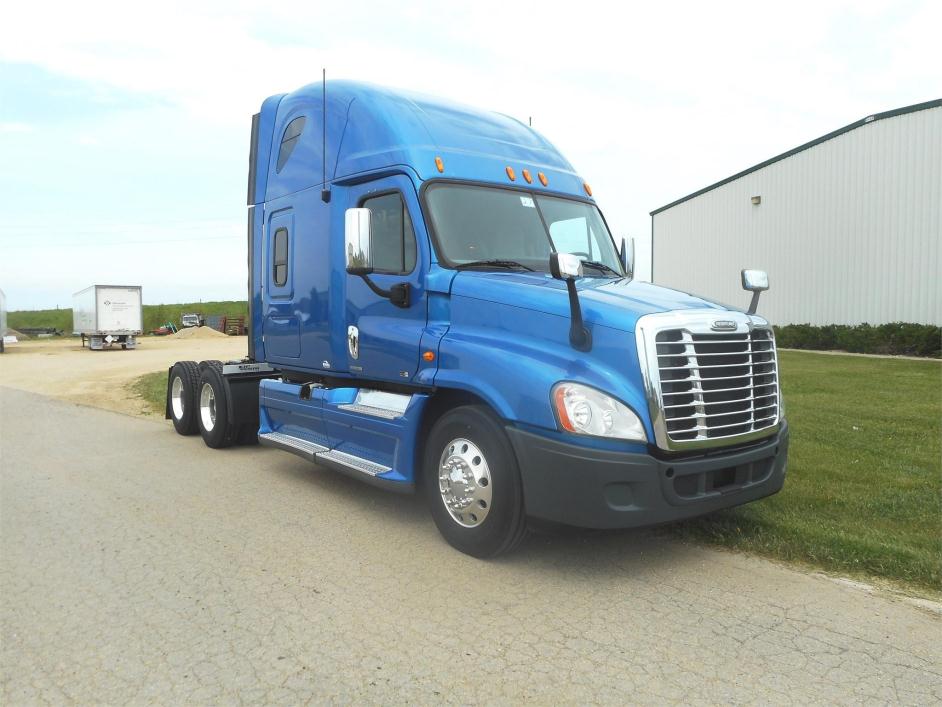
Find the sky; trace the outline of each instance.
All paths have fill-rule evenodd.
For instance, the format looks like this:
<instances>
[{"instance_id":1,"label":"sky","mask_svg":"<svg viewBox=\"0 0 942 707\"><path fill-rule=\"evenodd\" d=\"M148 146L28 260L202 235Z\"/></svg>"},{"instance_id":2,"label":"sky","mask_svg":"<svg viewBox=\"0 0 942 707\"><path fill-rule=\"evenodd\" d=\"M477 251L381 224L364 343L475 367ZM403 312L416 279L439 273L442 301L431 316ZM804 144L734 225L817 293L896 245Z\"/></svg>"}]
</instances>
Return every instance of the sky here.
<instances>
[{"instance_id":1,"label":"sky","mask_svg":"<svg viewBox=\"0 0 942 707\"><path fill-rule=\"evenodd\" d=\"M8 2L0 26L0 280L10 310L71 306L71 294L91 284L141 284L147 304L246 297L245 193L250 122L265 97L317 81L324 66L329 78L362 80L436 95L527 120L555 144L588 182L616 238L635 238L640 278L649 276L650 210L867 115L942 97L942 55L937 48L942 2L866 0L802 2L541 3L491 2L323 3L187 2Z\"/></svg>"}]
</instances>

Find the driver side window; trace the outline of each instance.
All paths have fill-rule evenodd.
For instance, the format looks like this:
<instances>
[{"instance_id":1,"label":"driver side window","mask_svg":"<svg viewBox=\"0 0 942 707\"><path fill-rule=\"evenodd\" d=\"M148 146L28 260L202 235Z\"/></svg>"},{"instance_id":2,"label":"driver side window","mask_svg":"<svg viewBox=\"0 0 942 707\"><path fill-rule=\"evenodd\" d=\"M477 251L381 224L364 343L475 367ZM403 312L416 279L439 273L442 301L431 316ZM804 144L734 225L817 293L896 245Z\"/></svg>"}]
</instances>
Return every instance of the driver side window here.
<instances>
[{"instance_id":1,"label":"driver side window","mask_svg":"<svg viewBox=\"0 0 942 707\"><path fill-rule=\"evenodd\" d=\"M414 269L416 262L416 241L411 218L400 194L396 192L367 199L363 202L362 206L371 210L373 260L374 272L388 274L408 274Z\"/></svg>"}]
</instances>

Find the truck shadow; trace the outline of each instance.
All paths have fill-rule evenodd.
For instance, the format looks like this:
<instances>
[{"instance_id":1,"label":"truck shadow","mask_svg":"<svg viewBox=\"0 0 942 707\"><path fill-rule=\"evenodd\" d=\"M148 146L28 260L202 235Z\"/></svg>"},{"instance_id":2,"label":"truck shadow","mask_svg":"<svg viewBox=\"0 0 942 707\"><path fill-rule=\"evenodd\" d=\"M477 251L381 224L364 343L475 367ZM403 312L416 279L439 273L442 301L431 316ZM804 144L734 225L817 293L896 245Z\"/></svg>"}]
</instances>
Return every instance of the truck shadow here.
<instances>
[{"instance_id":1,"label":"truck shadow","mask_svg":"<svg viewBox=\"0 0 942 707\"><path fill-rule=\"evenodd\" d=\"M575 571L582 577L609 578L627 573L641 577L684 564L703 561L705 549L669 538L663 529L634 529L596 530L537 522L531 524L531 532L521 545L511 553L486 562L491 571L505 572L521 570L543 574L570 574ZM381 518L388 538L413 537L415 542L443 555L440 559L445 563L473 560L450 549L440 537L427 508L425 497L420 488L415 494L396 494L377 488L323 467L287 456L266 471L290 478L308 488L314 498L330 498L330 503L349 510L350 515ZM398 540L390 544L390 552L402 551Z\"/></svg>"}]
</instances>

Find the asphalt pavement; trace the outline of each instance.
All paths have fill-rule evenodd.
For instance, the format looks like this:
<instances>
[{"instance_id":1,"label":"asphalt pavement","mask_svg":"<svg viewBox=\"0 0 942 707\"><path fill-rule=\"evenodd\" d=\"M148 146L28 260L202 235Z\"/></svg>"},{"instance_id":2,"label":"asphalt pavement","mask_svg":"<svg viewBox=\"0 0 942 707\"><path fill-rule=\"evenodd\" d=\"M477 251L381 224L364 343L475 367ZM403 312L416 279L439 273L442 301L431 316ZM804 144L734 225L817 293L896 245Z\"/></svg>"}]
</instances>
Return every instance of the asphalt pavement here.
<instances>
[{"instance_id":1,"label":"asphalt pavement","mask_svg":"<svg viewBox=\"0 0 942 707\"><path fill-rule=\"evenodd\" d=\"M160 704L353 702L414 703L835 703L926 704L942 702L942 622L938 615L899 599L746 556L677 543L650 532L569 533L529 538L515 554L487 563L456 553L440 538L420 498L388 494L275 450L254 447L212 451L197 437L179 438L168 424L72 404L0 387L0 703L11 705L46 703Z\"/></svg>"}]
</instances>

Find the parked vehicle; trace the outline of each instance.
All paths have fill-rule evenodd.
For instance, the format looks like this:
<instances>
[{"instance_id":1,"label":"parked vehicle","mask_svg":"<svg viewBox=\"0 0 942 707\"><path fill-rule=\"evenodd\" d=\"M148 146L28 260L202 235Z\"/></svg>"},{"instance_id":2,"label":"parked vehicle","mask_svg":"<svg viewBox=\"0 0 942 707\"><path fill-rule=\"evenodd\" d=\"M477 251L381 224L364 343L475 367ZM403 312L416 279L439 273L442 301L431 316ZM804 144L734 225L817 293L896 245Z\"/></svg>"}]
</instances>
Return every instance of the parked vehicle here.
<instances>
[{"instance_id":1,"label":"parked vehicle","mask_svg":"<svg viewBox=\"0 0 942 707\"><path fill-rule=\"evenodd\" d=\"M153 329L149 332L151 335L158 336L167 336L175 333L179 330L172 321L169 321Z\"/></svg>"},{"instance_id":2,"label":"parked vehicle","mask_svg":"<svg viewBox=\"0 0 942 707\"><path fill-rule=\"evenodd\" d=\"M743 286L756 293L748 312L635 280L630 242L617 247L587 183L546 139L514 118L358 83L333 82L270 97L253 118L248 192L249 316L248 354L241 362L176 362L168 372L166 415L181 434L199 433L211 448L256 440L389 490L426 493L435 522L448 543L468 554L488 558L517 545L532 518L591 528L642 526L696 516L775 494L784 483L788 442L771 325L754 311L759 291L769 286L763 272L743 271Z\"/></svg>"},{"instance_id":3,"label":"parked vehicle","mask_svg":"<svg viewBox=\"0 0 942 707\"><path fill-rule=\"evenodd\" d=\"M0 353L4 353L5 347L4 337L6 336L7 324L7 313L5 299L5 295L2 289L0 289Z\"/></svg>"},{"instance_id":4,"label":"parked vehicle","mask_svg":"<svg viewBox=\"0 0 942 707\"><path fill-rule=\"evenodd\" d=\"M200 327L204 325L205 321L202 315L198 313L184 313L181 318L181 323L183 328L196 327Z\"/></svg>"},{"instance_id":5,"label":"parked vehicle","mask_svg":"<svg viewBox=\"0 0 942 707\"><path fill-rule=\"evenodd\" d=\"M90 350L100 350L120 345L122 349L136 349L136 337L143 332L142 290L141 286L126 286L94 285L73 294L73 333L81 335L83 347L87 339Z\"/></svg>"}]
</instances>

